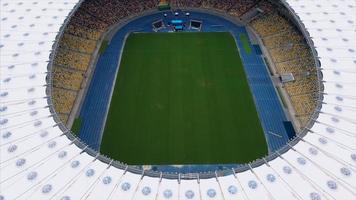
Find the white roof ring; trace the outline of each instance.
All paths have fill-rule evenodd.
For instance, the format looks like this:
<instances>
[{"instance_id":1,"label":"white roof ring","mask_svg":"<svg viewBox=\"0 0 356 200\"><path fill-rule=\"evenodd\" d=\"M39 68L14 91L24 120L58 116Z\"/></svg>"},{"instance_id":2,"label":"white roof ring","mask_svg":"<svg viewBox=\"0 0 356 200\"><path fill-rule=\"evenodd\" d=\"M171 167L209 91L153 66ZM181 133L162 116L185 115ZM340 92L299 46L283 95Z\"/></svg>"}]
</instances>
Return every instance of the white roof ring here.
<instances>
[{"instance_id":1,"label":"white roof ring","mask_svg":"<svg viewBox=\"0 0 356 200\"><path fill-rule=\"evenodd\" d=\"M284 3L297 16L302 24L301 30L310 36L311 45L317 50L324 84L323 103L306 135L285 149L282 155L277 155L268 162L255 163L234 174L205 178L203 176L191 178L185 175L178 175L179 184L176 175L160 177L160 174L149 174L133 168L128 169L124 164L115 163L114 167L107 167L114 164L111 160L88 149L69 134L70 141L64 134L53 117L54 113L48 100L47 81L48 63L57 35L63 23L78 4L78 0L63 0L59 1L43 0L26 1L16 0L1 0L0 79L1 83L0 100L1 127L0 144L0 199L79 199L83 198L98 199L104 196L108 199L147 199L155 195L159 199L178 199L178 196L190 198L233 199L240 197L244 199L312 199L356 199L356 193L356 82L354 78L356 71L356 11L356 2L343 0L335 1L313 0L288 0Z\"/></svg>"}]
</instances>

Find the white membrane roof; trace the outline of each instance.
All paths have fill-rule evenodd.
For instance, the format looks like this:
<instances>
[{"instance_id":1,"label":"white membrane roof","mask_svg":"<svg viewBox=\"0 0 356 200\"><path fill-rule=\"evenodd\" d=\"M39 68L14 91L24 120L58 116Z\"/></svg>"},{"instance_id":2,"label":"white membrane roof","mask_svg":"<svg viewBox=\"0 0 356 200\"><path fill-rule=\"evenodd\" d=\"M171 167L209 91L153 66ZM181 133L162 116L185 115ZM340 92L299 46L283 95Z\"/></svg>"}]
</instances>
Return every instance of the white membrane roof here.
<instances>
[{"instance_id":1,"label":"white membrane roof","mask_svg":"<svg viewBox=\"0 0 356 200\"><path fill-rule=\"evenodd\" d=\"M61 26L79 0L0 0L1 21L0 35L0 200L21 199L27 200L54 199L68 200L79 199L227 199L309 199L313 200L326 199L356 199L356 0L287 0L286 2L299 17L315 46L320 61L324 84L324 97L319 116L305 137L285 153L261 166L239 173L207 179L179 180L150 177L145 175L132 173L109 165L84 152L67 138L54 120L47 101L46 85L47 67L51 51Z\"/></svg>"}]
</instances>

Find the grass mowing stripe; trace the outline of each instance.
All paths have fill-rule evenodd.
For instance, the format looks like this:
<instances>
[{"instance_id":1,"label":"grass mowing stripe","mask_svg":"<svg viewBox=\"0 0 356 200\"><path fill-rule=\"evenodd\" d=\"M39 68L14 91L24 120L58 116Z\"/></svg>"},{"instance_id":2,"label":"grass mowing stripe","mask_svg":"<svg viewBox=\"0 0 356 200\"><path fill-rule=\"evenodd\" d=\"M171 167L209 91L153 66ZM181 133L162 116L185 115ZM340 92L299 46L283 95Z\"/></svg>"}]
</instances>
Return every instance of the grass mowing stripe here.
<instances>
[{"instance_id":1,"label":"grass mowing stripe","mask_svg":"<svg viewBox=\"0 0 356 200\"><path fill-rule=\"evenodd\" d=\"M152 164L188 164L243 163L251 161L262 156L267 153L267 146L261 126L234 39L230 33L135 33L128 37L125 46L105 128L100 152L113 158L133 165Z\"/></svg>"}]
</instances>

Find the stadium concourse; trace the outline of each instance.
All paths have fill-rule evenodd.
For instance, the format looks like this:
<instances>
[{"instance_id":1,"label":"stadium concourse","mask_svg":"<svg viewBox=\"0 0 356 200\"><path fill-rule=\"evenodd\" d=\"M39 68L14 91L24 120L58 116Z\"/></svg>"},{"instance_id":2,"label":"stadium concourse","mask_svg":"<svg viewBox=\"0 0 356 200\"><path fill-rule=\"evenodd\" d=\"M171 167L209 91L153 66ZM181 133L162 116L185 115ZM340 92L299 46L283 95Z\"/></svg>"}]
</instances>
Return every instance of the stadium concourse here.
<instances>
[{"instance_id":1,"label":"stadium concourse","mask_svg":"<svg viewBox=\"0 0 356 200\"><path fill-rule=\"evenodd\" d=\"M319 69L308 70L308 74L319 73L323 88L318 94L323 97L317 100L321 107L313 105L315 87L308 80L313 78L309 75L307 81L301 81L299 86L293 85L285 87L293 102L303 101L313 103L295 106L296 112L300 111L299 120L305 126L312 117L310 125L303 134L298 134L295 139L274 154L231 170L192 174L167 174L134 168L99 154L71 134L59 119L66 120L86 73L93 52L100 37L110 25L119 22L115 20L155 8L159 2L153 0L137 1L88 0L94 7L87 8L92 14L74 13L83 1L73 0L1 0L0 81L0 200L21 199L59 199L63 200L84 199L205 199L309 199L313 200L326 199L356 199L356 82L355 78L356 68L356 1L348 0L289 0L281 2L299 24L302 31L318 60ZM299 39L275 12L250 23L251 27L259 34L278 69L290 72L289 67L300 64L295 60L289 65L284 62L289 60L289 56L280 52L290 48L276 48L287 38ZM241 17L260 2L266 1L231 1L173 0L170 6L180 8L185 7L206 9L229 10L230 14ZM101 10L103 4L114 7L122 7L125 12L118 12L119 18L112 17L112 12L104 16ZM68 41L67 49L63 48L55 56L62 58L53 62L53 51L59 46L58 39ZM305 67L310 67L302 44L295 46L302 47L291 50L300 54L302 60L306 62ZM56 79L55 70L59 70L61 79L50 86L51 78ZM101 13L101 24L93 22L94 13ZM66 99L67 101L52 102L50 94L55 99ZM274 38L267 34L272 32L282 36ZM66 79L79 79L79 82L65 82ZM64 25L71 27L63 33ZM301 87L309 92L303 95ZM68 22L70 16L73 21ZM276 24L281 27L270 26ZM320 82L310 80L316 84Z\"/></svg>"}]
</instances>

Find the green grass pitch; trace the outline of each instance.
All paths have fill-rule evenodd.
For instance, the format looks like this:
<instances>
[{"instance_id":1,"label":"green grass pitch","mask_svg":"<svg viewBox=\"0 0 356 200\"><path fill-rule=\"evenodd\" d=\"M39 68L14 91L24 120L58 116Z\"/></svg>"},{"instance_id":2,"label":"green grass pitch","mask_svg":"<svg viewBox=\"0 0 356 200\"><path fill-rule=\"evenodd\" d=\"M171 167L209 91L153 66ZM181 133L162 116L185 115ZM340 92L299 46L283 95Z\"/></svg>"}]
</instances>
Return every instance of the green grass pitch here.
<instances>
[{"instance_id":1,"label":"green grass pitch","mask_svg":"<svg viewBox=\"0 0 356 200\"><path fill-rule=\"evenodd\" d=\"M251 54L252 50L250 46L250 44L248 38L246 34L243 33L239 35L239 37L242 43L242 45L244 49L247 54Z\"/></svg>"},{"instance_id":2,"label":"green grass pitch","mask_svg":"<svg viewBox=\"0 0 356 200\"><path fill-rule=\"evenodd\" d=\"M214 164L245 163L261 157L267 154L267 145L254 103L233 36L229 33L134 33L127 38L124 49L107 119L101 146L101 152L113 158L132 165L187 164Z\"/></svg>"}]
</instances>

